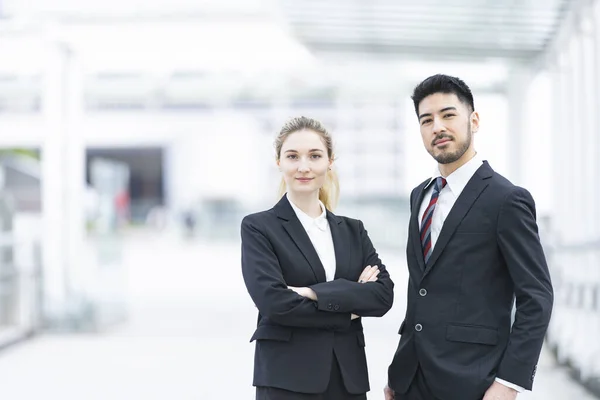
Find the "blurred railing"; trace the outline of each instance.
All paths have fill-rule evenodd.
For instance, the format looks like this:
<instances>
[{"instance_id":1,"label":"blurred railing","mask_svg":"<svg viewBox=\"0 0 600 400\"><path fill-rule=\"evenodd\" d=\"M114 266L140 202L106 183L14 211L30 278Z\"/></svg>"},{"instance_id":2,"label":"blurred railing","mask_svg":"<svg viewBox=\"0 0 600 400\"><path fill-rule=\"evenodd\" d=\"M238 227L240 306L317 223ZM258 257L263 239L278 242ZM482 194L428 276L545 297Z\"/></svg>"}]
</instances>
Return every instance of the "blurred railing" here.
<instances>
[{"instance_id":1,"label":"blurred railing","mask_svg":"<svg viewBox=\"0 0 600 400\"><path fill-rule=\"evenodd\" d=\"M587 242L571 244L549 243L545 245L554 286L555 298L552 319L547 335L547 342L559 362L570 369L572 377L593 393L600 399L600 238Z\"/></svg>"},{"instance_id":2,"label":"blurred railing","mask_svg":"<svg viewBox=\"0 0 600 400\"><path fill-rule=\"evenodd\" d=\"M376 249L397 252L404 252L407 240L409 211L407 205L409 200L404 197L385 198L380 196L375 199L367 199L355 198L345 199L335 210L336 214L361 220L371 239ZM245 215L260 209L249 209L235 199L222 198L206 200L198 204L196 208L190 210L180 218L180 224L186 236L212 241L238 241L240 236L240 222Z\"/></svg>"},{"instance_id":3,"label":"blurred railing","mask_svg":"<svg viewBox=\"0 0 600 400\"><path fill-rule=\"evenodd\" d=\"M12 233L0 234L0 348L32 335L36 332L41 322L41 304L42 298L40 244L38 240L34 239L16 241Z\"/></svg>"},{"instance_id":4,"label":"blurred railing","mask_svg":"<svg viewBox=\"0 0 600 400\"><path fill-rule=\"evenodd\" d=\"M355 199L342 202L336 213L352 218L361 220L375 248L379 251L385 250L397 253L404 253L408 237L409 209L409 200L404 197L394 197L386 198L383 196L377 196L377 198L368 200L362 199Z\"/></svg>"}]
</instances>

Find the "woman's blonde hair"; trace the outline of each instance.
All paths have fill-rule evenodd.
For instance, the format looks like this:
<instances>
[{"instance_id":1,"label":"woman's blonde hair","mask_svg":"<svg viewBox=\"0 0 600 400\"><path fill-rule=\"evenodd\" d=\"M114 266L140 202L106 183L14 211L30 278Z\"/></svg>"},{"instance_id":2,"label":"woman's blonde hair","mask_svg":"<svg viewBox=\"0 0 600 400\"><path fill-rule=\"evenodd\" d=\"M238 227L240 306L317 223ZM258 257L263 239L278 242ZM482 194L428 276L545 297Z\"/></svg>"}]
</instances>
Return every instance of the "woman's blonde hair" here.
<instances>
[{"instance_id":1,"label":"woman's blonde hair","mask_svg":"<svg viewBox=\"0 0 600 400\"><path fill-rule=\"evenodd\" d=\"M276 139L274 144L276 152L276 157L279 162L283 144L289 135L298 131L305 130L309 130L313 131L321 136L322 140L326 147L329 160L334 161L332 137L322 124L316 120L302 116L290 119L282 128ZM337 203L339 194L339 181L336 173L331 169L329 169L323 186L319 190L319 199L325 206L328 210L333 211ZM283 196L287 189L284 178L282 178L279 189L279 197Z\"/></svg>"}]
</instances>

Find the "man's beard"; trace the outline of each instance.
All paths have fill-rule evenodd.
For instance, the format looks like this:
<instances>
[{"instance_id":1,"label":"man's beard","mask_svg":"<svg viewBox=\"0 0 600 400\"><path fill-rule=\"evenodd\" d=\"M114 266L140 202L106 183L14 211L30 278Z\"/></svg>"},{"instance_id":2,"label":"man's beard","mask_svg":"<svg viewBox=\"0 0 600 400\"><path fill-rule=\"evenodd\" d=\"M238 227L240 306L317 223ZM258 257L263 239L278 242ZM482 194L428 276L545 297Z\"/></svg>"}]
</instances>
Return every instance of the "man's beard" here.
<instances>
[{"instance_id":1,"label":"man's beard","mask_svg":"<svg viewBox=\"0 0 600 400\"><path fill-rule=\"evenodd\" d=\"M458 143L459 146L457 150L453 152L442 151L442 153L435 155L433 153L434 149L432 149L431 154L434 159L440 164L448 164L453 163L460 159L466 152L471 144L472 136L471 124L469 124L467 131L467 137L464 142ZM439 136L433 141L439 140L444 137L449 138L450 136L443 134Z\"/></svg>"}]
</instances>

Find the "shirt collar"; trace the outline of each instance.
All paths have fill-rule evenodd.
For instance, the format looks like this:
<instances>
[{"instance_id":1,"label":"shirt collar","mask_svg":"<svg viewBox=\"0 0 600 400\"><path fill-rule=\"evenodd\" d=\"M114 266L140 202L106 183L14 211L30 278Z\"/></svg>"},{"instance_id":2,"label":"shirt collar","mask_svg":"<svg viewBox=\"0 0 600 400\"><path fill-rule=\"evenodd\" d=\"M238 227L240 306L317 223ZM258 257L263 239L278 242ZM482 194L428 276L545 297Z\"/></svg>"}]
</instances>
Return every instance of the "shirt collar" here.
<instances>
[{"instance_id":1,"label":"shirt collar","mask_svg":"<svg viewBox=\"0 0 600 400\"><path fill-rule=\"evenodd\" d=\"M479 168L483 161L477 152L474 157L451 174L446 177L447 184L446 186L458 197L464 189L472 177ZM426 190L436 178L442 176L437 165L434 174L423 190Z\"/></svg>"},{"instance_id":2,"label":"shirt collar","mask_svg":"<svg viewBox=\"0 0 600 400\"><path fill-rule=\"evenodd\" d=\"M300 209L290 200L289 202L301 223L306 231L310 231L311 227L316 226L319 230L324 231L327 229L328 224L326 216L326 209L323 203L320 200L319 202L322 212L317 218L313 218L308 215Z\"/></svg>"}]
</instances>

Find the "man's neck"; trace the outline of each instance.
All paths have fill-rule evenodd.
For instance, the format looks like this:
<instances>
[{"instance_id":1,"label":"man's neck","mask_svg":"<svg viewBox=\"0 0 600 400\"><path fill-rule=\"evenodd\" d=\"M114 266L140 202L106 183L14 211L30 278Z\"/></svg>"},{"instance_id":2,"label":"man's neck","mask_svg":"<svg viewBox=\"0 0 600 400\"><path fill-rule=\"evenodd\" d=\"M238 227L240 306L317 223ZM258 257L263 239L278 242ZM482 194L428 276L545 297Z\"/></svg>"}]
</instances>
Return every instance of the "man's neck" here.
<instances>
[{"instance_id":1,"label":"man's neck","mask_svg":"<svg viewBox=\"0 0 600 400\"><path fill-rule=\"evenodd\" d=\"M438 162L438 167L442 177L446 178L458 169L464 165L476 156L477 152L473 149L470 149L465 152L461 158L456 161L452 163L446 164L439 164Z\"/></svg>"}]
</instances>

